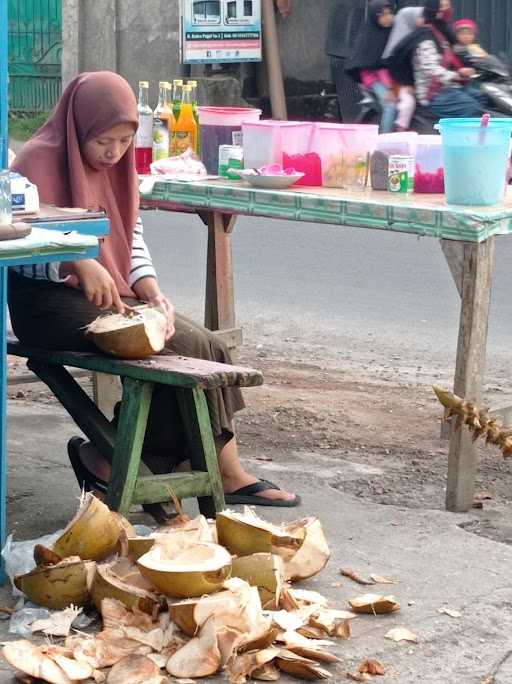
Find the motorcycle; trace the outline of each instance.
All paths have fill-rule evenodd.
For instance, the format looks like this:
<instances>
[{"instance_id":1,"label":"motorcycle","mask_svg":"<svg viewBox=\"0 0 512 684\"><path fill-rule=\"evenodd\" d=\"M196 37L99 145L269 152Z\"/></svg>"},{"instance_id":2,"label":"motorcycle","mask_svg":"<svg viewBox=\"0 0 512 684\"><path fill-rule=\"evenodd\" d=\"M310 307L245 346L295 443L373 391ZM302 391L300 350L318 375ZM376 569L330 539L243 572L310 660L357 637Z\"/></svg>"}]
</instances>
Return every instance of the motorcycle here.
<instances>
[{"instance_id":1,"label":"motorcycle","mask_svg":"<svg viewBox=\"0 0 512 684\"><path fill-rule=\"evenodd\" d=\"M467 65L475 69L476 73L469 81L486 96L489 102L490 114L512 116L512 78L511 71L505 58L490 55L483 58L467 58ZM359 104L360 112L355 123L379 123L381 116L381 108L375 96L368 90L360 85L361 97ZM412 120L410 130L423 134L430 134L435 133L434 127L438 120L436 116L426 107L418 105Z\"/></svg>"}]
</instances>

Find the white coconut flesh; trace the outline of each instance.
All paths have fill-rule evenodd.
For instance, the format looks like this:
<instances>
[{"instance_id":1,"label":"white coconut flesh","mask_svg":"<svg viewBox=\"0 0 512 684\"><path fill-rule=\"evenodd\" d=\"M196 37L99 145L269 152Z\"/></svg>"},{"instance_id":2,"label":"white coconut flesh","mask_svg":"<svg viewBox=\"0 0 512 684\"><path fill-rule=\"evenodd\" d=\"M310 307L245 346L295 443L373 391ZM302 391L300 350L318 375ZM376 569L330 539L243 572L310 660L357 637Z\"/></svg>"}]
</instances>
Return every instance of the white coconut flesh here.
<instances>
[{"instance_id":1,"label":"white coconut flesh","mask_svg":"<svg viewBox=\"0 0 512 684\"><path fill-rule=\"evenodd\" d=\"M213 544L201 544L197 543L185 549L174 549L167 546L156 546L138 560L138 563L147 568L158 571L177 572L215 572L221 567L231 564L231 556L223 547Z\"/></svg>"}]
</instances>

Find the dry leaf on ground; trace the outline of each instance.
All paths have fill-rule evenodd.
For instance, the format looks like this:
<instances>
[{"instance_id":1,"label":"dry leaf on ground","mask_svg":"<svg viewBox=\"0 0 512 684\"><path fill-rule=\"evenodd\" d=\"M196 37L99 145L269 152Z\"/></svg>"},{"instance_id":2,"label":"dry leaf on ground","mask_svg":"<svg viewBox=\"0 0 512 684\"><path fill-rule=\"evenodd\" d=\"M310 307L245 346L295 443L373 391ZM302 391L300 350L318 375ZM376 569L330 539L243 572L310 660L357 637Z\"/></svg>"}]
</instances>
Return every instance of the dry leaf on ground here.
<instances>
[{"instance_id":1,"label":"dry leaf on ground","mask_svg":"<svg viewBox=\"0 0 512 684\"><path fill-rule=\"evenodd\" d=\"M340 573L341 575L348 578L352 580L358 584L364 586L372 586L375 582L371 579L367 579L363 578L356 574L354 570L350 568L341 568Z\"/></svg>"},{"instance_id":2,"label":"dry leaf on ground","mask_svg":"<svg viewBox=\"0 0 512 684\"><path fill-rule=\"evenodd\" d=\"M395 642L406 641L416 643L420 642L418 636L406 628L402 627L398 627L390 630L385 634L385 638L395 641Z\"/></svg>"},{"instance_id":3,"label":"dry leaf on ground","mask_svg":"<svg viewBox=\"0 0 512 684\"><path fill-rule=\"evenodd\" d=\"M399 581L393 578L387 576L383 576L375 574L371 574L371 578L375 584L397 584Z\"/></svg>"}]
</instances>

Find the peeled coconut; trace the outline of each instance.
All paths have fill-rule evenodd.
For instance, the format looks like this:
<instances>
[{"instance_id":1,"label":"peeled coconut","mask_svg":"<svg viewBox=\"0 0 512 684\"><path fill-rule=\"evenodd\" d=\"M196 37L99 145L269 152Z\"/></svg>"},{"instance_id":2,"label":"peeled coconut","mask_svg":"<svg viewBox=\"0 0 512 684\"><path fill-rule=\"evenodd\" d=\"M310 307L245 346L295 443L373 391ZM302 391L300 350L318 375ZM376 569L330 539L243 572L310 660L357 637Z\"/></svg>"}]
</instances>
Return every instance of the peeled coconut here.
<instances>
[{"instance_id":1,"label":"peeled coconut","mask_svg":"<svg viewBox=\"0 0 512 684\"><path fill-rule=\"evenodd\" d=\"M188 598L212 593L221 589L224 582L231 575L231 555L221 546L209 543L197 543L184 548L177 548L170 546L155 546L137 561L142 574L161 592L168 596L179 598Z\"/></svg>"},{"instance_id":2,"label":"peeled coconut","mask_svg":"<svg viewBox=\"0 0 512 684\"><path fill-rule=\"evenodd\" d=\"M284 569L282 559L278 556L272 554L262 553L258 553L247 556L233 559L232 564L232 576L240 578L246 581L252 586L257 586L263 608L265 609L274 610L278 608L280 596L284 581Z\"/></svg>"},{"instance_id":3,"label":"peeled coconut","mask_svg":"<svg viewBox=\"0 0 512 684\"><path fill-rule=\"evenodd\" d=\"M291 535L304 536L303 543L295 554L290 558L285 559L285 573L286 579L292 582L310 578L322 571L330 557L330 551L323 530L320 520L314 516L296 521L285 526L285 530Z\"/></svg>"},{"instance_id":4,"label":"peeled coconut","mask_svg":"<svg viewBox=\"0 0 512 684\"><path fill-rule=\"evenodd\" d=\"M14 579L15 586L20 590L34 603L51 609L60 610L72 605L83 606L90 602L91 598L88 587L88 578L94 571L95 563L84 561L76 557L70 557L55 565L48 567L37 567L30 572Z\"/></svg>"},{"instance_id":5,"label":"peeled coconut","mask_svg":"<svg viewBox=\"0 0 512 684\"><path fill-rule=\"evenodd\" d=\"M110 563L98 564L92 579L90 590L93 601L97 609L101 610L102 600L106 598L114 598L120 601L129 609L136 608L150 616L159 610L159 600L154 592L151 584L141 573L138 567L124 558Z\"/></svg>"},{"instance_id":6,"label":"peeled coconut","mask_svg":"<svg viewBox=\"0 0 512 684\"><path fill-rule=\"evenodd\" d=\"M282 528L267 522L258 517L247 508L242 513L226 510L217 514L216 522L219 544L227 548L230 553L237 556L246 556L256 553L272 553L285 558L291 557L301 546L304 540L305 532L300 532L291 534Z\"/></svg>"},{"instance_id":7,"label":"peeled coconut","mask_svg":"<svg viewBox=\"0 0 512 684\"><path fill-rule=\"evenodd\" d=\"M54 552L64 558L71 556L78 556L83 560L100 560L112 554L116 548L121 532L121 527L117 515L113 512L102 502L91 493L87 493L82 499L80 507L76 515L66 528L61 536L55 543L53 547Z\"/></svg>"},{"instance_id":8,"label":"peeled coconut","mask_svg":"<svg viewBox=\"0 0 512 684\"><path fill-rule=\"evenodd\" d=\"M142 359L158 353L163 350L165 343L167 320L163 311L157 308L148 307L137 311L134 315L113 314L97 317L86 329L86 336L92 340L102 351L121 358L130 359Z\"/></svg>"}]
</instances>

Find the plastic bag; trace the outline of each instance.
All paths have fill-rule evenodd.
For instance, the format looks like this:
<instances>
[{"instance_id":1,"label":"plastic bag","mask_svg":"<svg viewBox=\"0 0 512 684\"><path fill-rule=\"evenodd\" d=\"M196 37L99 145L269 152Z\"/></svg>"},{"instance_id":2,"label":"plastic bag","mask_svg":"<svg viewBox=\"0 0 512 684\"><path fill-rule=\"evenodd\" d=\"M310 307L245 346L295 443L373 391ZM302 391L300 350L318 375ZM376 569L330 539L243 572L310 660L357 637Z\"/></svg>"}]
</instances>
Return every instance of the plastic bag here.
<instances>
[{"instance_id":1,"label":"plastic bag","mask_svg":"<svg viewBox=\"0 0 512 684\"><path fill-rule=\"evenodd\" d=\"M30 602L26 602L25 606L11 615L9 626L9 633L18 635L22 637L29 637L33 634L29 626L38 619L47 619L51 617L51 611L45 608L41 608Z\"/></svg>"},{"instance_id":2,"label":"plastic bag","mask_svg":"<svg viewBox=\"0 0 512 684\"><path fill-rule=\"evenodd\" d=\"M35 540L14 541L12 534L8 536L4 547L1 552L4 563L4 569L12 584L13 592L15 596L22 595L22 592L15 587L13 581L15 577L28 573L35 567L34 554L34 548L38 544L51 548L61 535L63 530L47 535Z\"/></svg>"},{"instance_id":3,"label":"plastic bag","mask_svg":"<svg viewBox=\"0 0 512 684\"><path fill-rule=\"evenodd\" d=\"M178 178L183 177L203 177L207 175L207 171L204 165L190 149L180 155L166 158L154 162L150 164L151 174L169 176Z\"/></svg>"}]
</instances>

